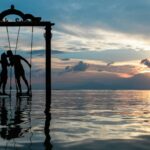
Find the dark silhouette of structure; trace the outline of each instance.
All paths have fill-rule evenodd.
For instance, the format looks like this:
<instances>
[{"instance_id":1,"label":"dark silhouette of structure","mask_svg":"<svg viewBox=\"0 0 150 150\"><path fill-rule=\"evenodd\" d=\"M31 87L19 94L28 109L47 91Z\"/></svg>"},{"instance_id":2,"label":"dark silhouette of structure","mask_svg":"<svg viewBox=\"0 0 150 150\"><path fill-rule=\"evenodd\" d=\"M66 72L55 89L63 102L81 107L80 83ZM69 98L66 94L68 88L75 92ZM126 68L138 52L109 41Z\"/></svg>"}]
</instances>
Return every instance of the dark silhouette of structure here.
<instances>
[{"instance_id":1,"label":"dark silhouette of structure","mask_svg":"<svg viewBox=\"0 0 150 150\"><path fill-rule=\"evenodd\" d=\"M14 116L12 119L12 115L10 116L7 114L12 114L13 112L12 108L7 108L6 103L6 99L4 98L0 99L1 103L0 101L0 109L1 111L0 116L1 126L2 124L3 128L1 128L0 132L0 136L4 139L10 140L16 138L23 136L30 128L31 127L28 127L25 129L22 128L21 123L25 122L24 121L23 119L24 117L23 113L26 111L31 111L28 109L30 106L32 104L28 102L30 102L30 98L26 98L27 102L27 106L26 109L21 108L22 104L22 99L17 97L16 102L16 109L14 111ZM27 117L30 117L28 114ZM9 102L8 100L7 102ZM30 120L29 118L28 120Z\"/></svg>"},{"instance_id":2,"label":"dark silhouette of structure","mask_svg":"<svg viewBox=\"0 0 150 150\"><path fill-rule=\"evenodd\" d=\"M12 51L10 50L8 50L7 53L8 56L10 61L10 65L13 66L14 66L15 77L16 79L17 86L19 90L20 93L22 93L22 90L20 80L21 78L21 76L24 81L27 87L27 92L28 94L30 89L28 83L28 82L25 76L25 72L22 63L21 65L21 60L22 60L27 63L30 68L31 66L27 60L21 56L19 55L13 55Z\"/></svg>"},{"instance_id":3,"label":"dark silhouette of structure","mask_svg":"<svg viewBox=\"0 0 150 150\"><path fill-rule=\"evenodd\" d=\"M0 89L2 86L2 93L0 93L0 94L7 95L5 91L5 89L8 77L8 73L7 68L9 65L8 61L7 60L7 55L4 53L2 53L1 56L1 60L0 61L2 70L0 76Z\"/></svg>"},{"instance_id":4,"label":"dark silhouette of structure","mask_svg":"<svg viewBox=\"0 0 150 150\"><path fill-rule=\"evenodd\" d=\"M0 136L4 139L8 138L7 137L7 129L3 126L7 125L8 117L8 112L5 105L5 98L1 98L3 99L0 99L1 100L0 103L0 109L1 111L0 116L1 124L3 127L2 129L1 127Z\"/></svg>"},{"instance_id":5,"label":"dark silhouette of structure","mask_svg":"<svg viewBox=\"0 0 150 150\"><path fill-rule=\"evenodd\" d=\"M46 119L45 120L45 125L44 129L45 137L44 146L45 144L45 150L52 150L52 146L53 147L51 143L50 129L51 117L50 107L48 106L47 105L45 112Z\"/></svg>"},{"instance_id":6,"label":"dark silhouette of structure","mask_svg":"<svg viewBox=\"0 0 150 150\"><path fill-rule=\"evenodd\" d=\"M31 131L32 126L31 121L31 113L32 107L31 109L32 103L32 98L30 97L26 97L20 98L22 97L16 97L15 105L15 109L12 109L11 100L12 100L9 96L7 100L7 98L0 98L0 120L2 127L0 130L0 137L8 141L21 137L25 136L25 134L29 134ZM45 135L45 140L44 142L45 150L52 150L51 138L49 133L50 131L51 113L47 111L45 114L46 115L44 131ZM32 142L32 137L34 134L35 133L31 133L29 139L30 137L30 143L27 144L32 147L33 143ZM25 124L25 121L26 123L26 126L22 126L22 124ZM28 124L27 124L26 120L27 121L28 119Z\"/></svg>"},{"instance_id":7,"label":"dark silhouette of structure","mask_svg":"<svg viewBox=\"0 0 150 150\"><path fill-rule=\"evenodd\" d=\"M45 147L45 150L51 150L52 148L52 146L50 142L50 133L49 135L50 129L49 129L51 117L50 111L51 99L51 44L52 32L51 34L52 26L55 24L48 21L41 21L41 19L40 17L36 17L31 14L25 14L19 10L15 9L14 5L11 5L11 8L3 11L3 12L0 13L0 27L7 27L5 28L12 27L22 27L20 26L27 27L45 27L45 45L46 53L45 62L46 74L45 78L46 88L46 94L45 113L46 118L45 123L45 134L46 138L44 143ZM18 18L16 18L15 21L9 21L6 17L10 15L16 15L20 17ZM7 116L3 114L2 113L3 118L2 121L6 121L7 120ZM18 133L16 134L17 136L19 132L20 134L20 130L18 126L16 129ZM22 116L16 115L14 116L19 119ZM18 108L17 114L20 113L21 113L19 109ZM25 80L28 89L29 91L29 86ZM22 92L18 84L19 91ZM5 132L3 129L4 133L0 136L4 135L5 136ZM3 107L3 112L5 111L5 107ZM8 136L4 138L8 140ZM11 61L13 65L13 58ZM21 71L21 75L22 73L24 71ZM16 72L17 76L19 76ZM8 132L7 130L6 132Z\"/></svg>"},{"instance_id":8,"label":"dark silhouette of structure","mask_svg":"<svg viewBox=\"0 0 150 150\"><path fill-rule=\"evenodd\" d=\"M40 17L36 17L31 14L25 14L19 10L15 9L14 5L11 5L11 8L4 11L0 13L0 27L22 27L20 26L29 27L35 26L38 27L45 27L45 35L46 53L46 65L45 63L46 69L46 88L46 105L50 105L51 103L51 41L52 35L51 30L54 23L52 23L48 21L41 21L41 19ZM18 19L17 17L15 21L9 21L6 17L10 15L16 15L20 17Z\"/></svg>"}]
</instances>

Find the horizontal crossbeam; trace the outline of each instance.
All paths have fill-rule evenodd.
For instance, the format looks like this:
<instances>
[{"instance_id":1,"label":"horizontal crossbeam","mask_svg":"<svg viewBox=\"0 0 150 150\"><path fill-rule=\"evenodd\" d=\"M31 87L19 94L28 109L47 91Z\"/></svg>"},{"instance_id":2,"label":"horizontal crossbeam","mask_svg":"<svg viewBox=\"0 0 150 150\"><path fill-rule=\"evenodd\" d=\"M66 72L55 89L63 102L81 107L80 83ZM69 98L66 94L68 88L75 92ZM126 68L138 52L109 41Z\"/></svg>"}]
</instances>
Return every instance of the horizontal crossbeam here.
<instances>
[{"instance_id":1,"label":"horizontal crossbeam","mask_svg":"<svg viewBox=\"0 0 150 150\"><path fill-rule=\"evenodd\" d=\"M52 26L55 24L50 22L46 22L42 21L44 22L0 22L0 26L6 26L4 27L8 26L12 27L23 26Z\"/></svg>"}]
</instances>

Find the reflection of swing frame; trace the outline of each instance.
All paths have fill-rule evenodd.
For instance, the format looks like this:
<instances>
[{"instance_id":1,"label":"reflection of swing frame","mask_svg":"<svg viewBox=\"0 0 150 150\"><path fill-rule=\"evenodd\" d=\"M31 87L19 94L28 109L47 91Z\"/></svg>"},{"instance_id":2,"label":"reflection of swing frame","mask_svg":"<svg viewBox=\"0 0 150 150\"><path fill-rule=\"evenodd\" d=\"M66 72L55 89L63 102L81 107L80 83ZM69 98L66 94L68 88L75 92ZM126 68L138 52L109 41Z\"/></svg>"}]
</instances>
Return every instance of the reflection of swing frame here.
<instances>
[{"instance_id":1,"label":"reflection of swing frame","mask_svg":"<svg viewBox=\"0 0 150 150\"><path fill-rule=\"evenodd\" d=\"M29 14L24 14L24 13L20 11L15 9L13 5L12 4L11 8L0 13L0 27L9 27L32 26L41 26L45 27L45 31L46 31L45 35L46 51L46 84L46 106L50 107L51 101L50 97L51 95L51 36L52 38L51 27L55 24L47 21L41 21L41 18L39 17L34 17L33 15ZM11 22L6 19L5 17L9 15L16 15L20 17L21 19L20 21L17 17L16 19L13 23L11 20Z\"/></svg>"}]
</instances>

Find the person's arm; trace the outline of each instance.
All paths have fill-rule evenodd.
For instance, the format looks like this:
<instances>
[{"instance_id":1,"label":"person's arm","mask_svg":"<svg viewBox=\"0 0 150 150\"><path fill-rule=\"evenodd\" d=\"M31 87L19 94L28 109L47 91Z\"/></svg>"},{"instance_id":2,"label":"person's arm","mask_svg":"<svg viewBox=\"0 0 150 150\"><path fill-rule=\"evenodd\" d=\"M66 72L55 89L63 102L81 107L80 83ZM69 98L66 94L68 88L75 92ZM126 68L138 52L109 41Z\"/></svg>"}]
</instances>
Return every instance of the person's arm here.
<instances>
[{"instance_id":1,"label":"person's arm","mask_svg":"<svg viewBox=\"0 0 150 150\"><path fill-rule=\"evenodd\" d=\"M21 59L28 64L28 65L31 69L31 65L26 59L21 56L20 55L20 59Z\"/></svg>"}]
</instances>

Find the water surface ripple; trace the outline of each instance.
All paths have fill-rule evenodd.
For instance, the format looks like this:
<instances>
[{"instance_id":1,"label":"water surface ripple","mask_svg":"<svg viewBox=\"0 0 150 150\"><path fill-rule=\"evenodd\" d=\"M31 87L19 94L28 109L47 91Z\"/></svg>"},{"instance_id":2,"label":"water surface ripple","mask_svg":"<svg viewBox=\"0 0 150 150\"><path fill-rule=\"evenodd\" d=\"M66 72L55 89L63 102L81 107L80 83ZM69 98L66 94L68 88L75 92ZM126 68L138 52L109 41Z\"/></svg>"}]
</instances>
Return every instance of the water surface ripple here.
<instances>
[{"instance_id":1,"label":"water surface ripple","mask_svg":"<svg viewBox=\"0 0 150 150\"><path fill-rule=\"evenodd\" d=\"M112 145L115 150L149 150L150 148L150 91L136 91L118 90L114 91L108 90L84 90L82 91L77 90L73 91L52 91L52 110L51 133L53 148L53 150L63 149L66 150L102 150L111 150Z\"/></svg>"}]
</instances>

